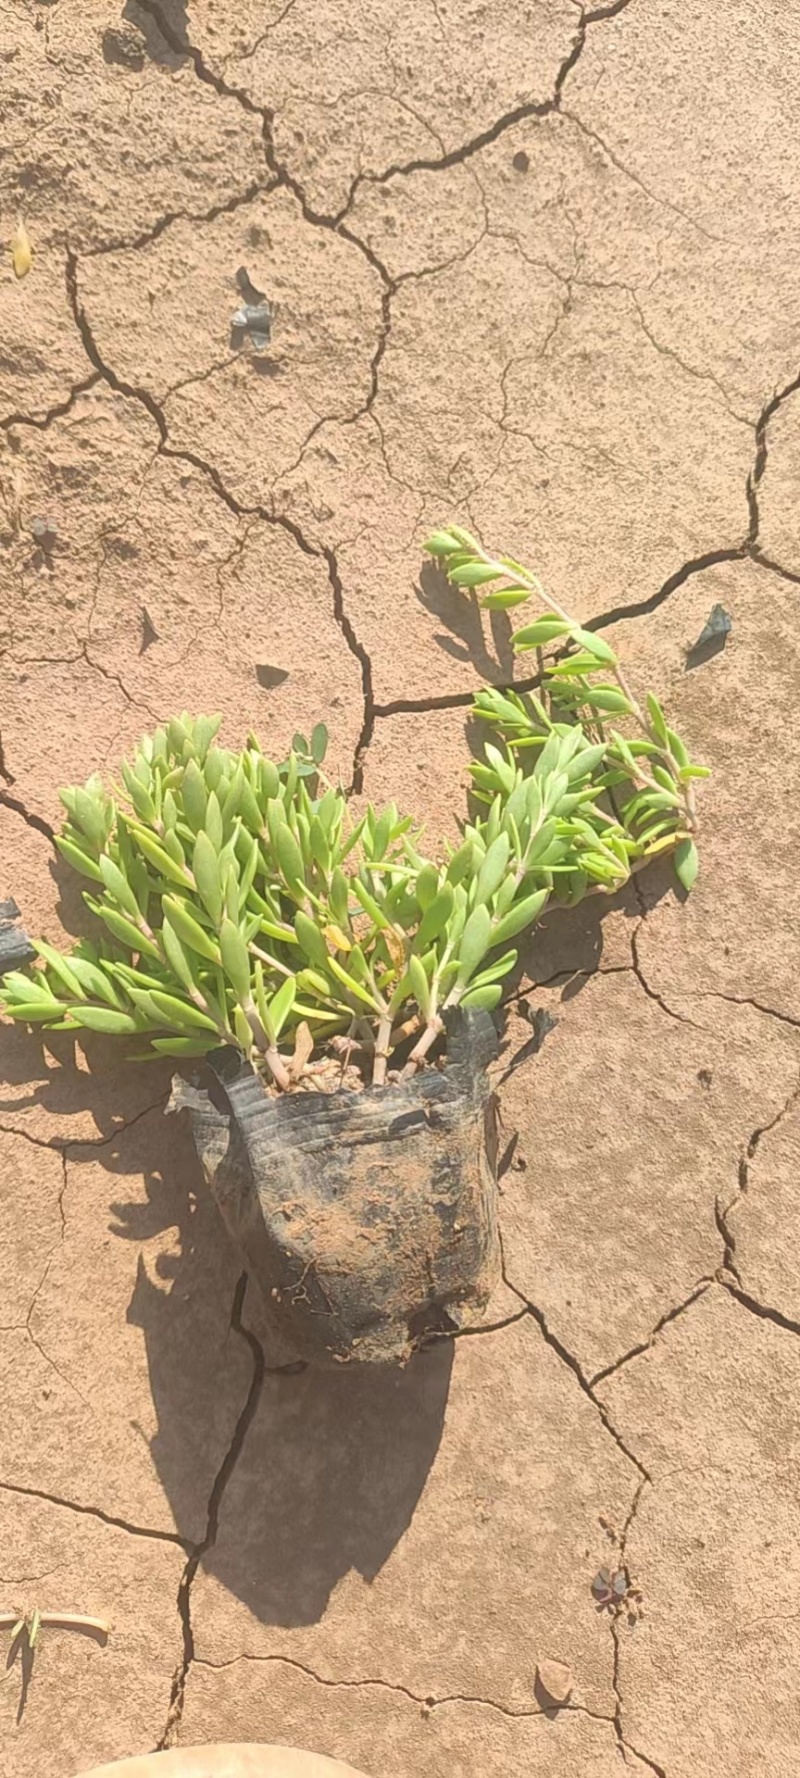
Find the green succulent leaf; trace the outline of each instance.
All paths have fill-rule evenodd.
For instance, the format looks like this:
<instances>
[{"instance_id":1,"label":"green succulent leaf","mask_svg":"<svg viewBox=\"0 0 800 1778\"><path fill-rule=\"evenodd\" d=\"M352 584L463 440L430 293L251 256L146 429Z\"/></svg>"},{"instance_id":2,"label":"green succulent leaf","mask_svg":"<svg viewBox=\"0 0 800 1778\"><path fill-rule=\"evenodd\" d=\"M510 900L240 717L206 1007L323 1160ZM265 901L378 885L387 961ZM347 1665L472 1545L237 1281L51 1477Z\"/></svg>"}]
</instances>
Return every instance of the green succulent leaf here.
<instances>
[{"instance_id":1,"label":"green succulent leaf","mask_svg":"<svg viewBox=\"0 0 800 1778\"><path fill-rule=\"evenodd\" d=\"M547 614L515 633L512 639L515 652L522 652L541 647L550 642L571 634L573 627L568 621L551 614Z\"/></svg>"},{"instance_id":2,"label":"green succulent leaf","mask_svg":"<svg viewBox=\"0 0 800 1778\"><path fill-rule=\"evenodd\" d=\"M591 631L578 627L572 631L573 639L598 663L614 665L617 658L615 652L602 636Z\"/></svg>"},{"instance_id":3,"label":"green succulent leaf","mask_svg":"<svg viewBox=\"0 0 800 1778\"><path fill-rule=\"evenodd\" d=\"M103 879L97 862L70 838L65 835L56 836L56 845L64 858L78 872L98 884L102 884Z\"/></svg>"},{"instance_id":4,"label":"green succulent leaf","mask_svg":"<svg viewBox=\"0 0 800 1778\"><path fill-rule=\"evenodd\" d=\"M277 1040L280 1035L296 1001L296 978L289 975L269 1003L269 1018Z\"/></svg>"},{"instance_id":5,"label":"green succulent leaf","mask_svg":"<svg viewBox=\"0 0 800 1778\"><path fill-rule=\"evenodd\" d=\"M184 902L170 894L163 894L162 906L180 940L193 951L213 963L218 964L222 962L220 946L194 916Z\"/></svg>"},{"instance_id":6,"label":"green succulent leaf","mask_svg":"<svg viewBox=\"0 0 800 1778\"><path fill-rule=\"evenodd\" d=\"M459 547L458 541L451 533L444 531L435 531L428 537L423 546L424 550L429 554L436 557L445 557L457 551Z\"/></svg>"},{"instance_id":7,"label":"green succulent leaf","mask_svg":"<svg viewBox=\"0 0 800 1778\"><path fill-rule=\"evenodd\" d=\"M480 1008L487 1011L493 1011L498 1005L502 998L502 986L498 983L493 985L485 985L472 988L465 993L461 1001L461 1005L467 1008Z\"/></svg>"},{"instance_id":8,"label":"green succulent leaf","mask_svg":"<svg viewBox=\"0 0 800 1778\"><path fill-rule=\"evenodd\" d=\"M74 1023L89 1030L110 1035L133 1035L140 1029L136 1020L132 1015L110 1007L80 1003L69 1008L70 1016Z\"/></svg>"},{"instance_id":9,"label":"green succulent leaf","mask_svg":"<svg viewBox=\"0 0 800 1778\"><path fill-rule=\"evenodd\" d=\"M457 979L458 984L464 985L474 973L489 948L492 925L491 915L485 903L475 907L467 920L461 940L458 955L459 967Z\"/></svg>"},{"instance_id":10,"label":"green succulent leaf","mask_svg":"<svg viewBox=\"0 0 800 1778\"><path fill-rule=\"evenodd\" d=\"M699 869L699 860L696 846L694 841L687 837L678 844L675 853L674 866L676 875L683 888L688 892L693 888Z\"/></svg>"},{"instance_id":11,"label":"green succulent leaf","mask_svg":"<svg viewBox=\"0 0 800 1778\"><path fill-rule=\"evenodd\" d=\"M240 928L229 918L225 917L220 925L219 940L223 967L241 1005L250 1001L251 995L251 978L250 959L248 947Z\"/></svg>"}]
</instances>

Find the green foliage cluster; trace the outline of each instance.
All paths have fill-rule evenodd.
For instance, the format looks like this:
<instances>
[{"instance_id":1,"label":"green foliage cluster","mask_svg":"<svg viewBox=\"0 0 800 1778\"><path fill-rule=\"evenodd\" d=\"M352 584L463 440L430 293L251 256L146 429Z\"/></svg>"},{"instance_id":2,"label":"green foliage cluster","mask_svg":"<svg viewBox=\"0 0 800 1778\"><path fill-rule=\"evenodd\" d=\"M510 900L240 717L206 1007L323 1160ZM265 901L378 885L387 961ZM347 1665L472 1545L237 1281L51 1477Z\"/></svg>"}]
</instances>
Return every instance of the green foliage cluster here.
<instances>
[{"instance_id":1,"label":"green foliage cluster","mask_svg":"<svg viewBox=\"0 0 800 1778\"><path fill-rule=\"evenodd\" d=\"M607 641L553 608L514 635L516 651L535 651L541 668L538 695L483 689L474 703L497 737L472 767L474 808L459 844L436 862L426 857L413 822L392 804L351 821L346 795L324 776L327 733L321 724L278 765L265 756L254 734L238 754L216 744L219 718L180 716L144 739L111 791L96 777L62 795L68 819L57 842L64 857L91 885L84 898L98 921L98 936L64 954L41 940L33 968L8 974L0 984L0 1004L11 1018L48 1028L126 1036L137 1054L191 1057L233 1042L281 1089L290 1089L307 1072L315 1045L333 1039L371 1054L373 1082L381 1085L397 1043L412 1039L406 1069L418 1068L443 1028L443 1012L458 1005L494 1009L518 957L513 941L535 924L551 900L572 907L588 893L613 893L652 856L671 849L680 881L690 889L697 871L693 780L702 775L652 695L641 710ZM534 578L509 558L491 558L468 532L455 527L434 534L426 546L454 583L489 608L510 607L541 593Z\"/></svg>"}]
</instances>

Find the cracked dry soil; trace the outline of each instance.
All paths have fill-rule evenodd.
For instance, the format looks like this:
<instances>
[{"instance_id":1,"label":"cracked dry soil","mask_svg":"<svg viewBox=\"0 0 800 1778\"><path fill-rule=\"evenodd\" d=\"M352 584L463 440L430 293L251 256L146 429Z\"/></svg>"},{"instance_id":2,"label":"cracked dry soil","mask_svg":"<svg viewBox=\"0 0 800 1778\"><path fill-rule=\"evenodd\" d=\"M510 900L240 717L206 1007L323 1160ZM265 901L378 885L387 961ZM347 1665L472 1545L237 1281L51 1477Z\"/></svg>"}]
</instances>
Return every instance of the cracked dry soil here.
<instances>
[{"instance_id":1,"label":"cracked dry soil","mask_svg":"<svg viewBox=\"0 0 800 1778\"><path fill-rule=\"evenodd\" d=\"M655 871L615 904L549 920L525 953L498 1072L506 1139L502 1192L505 1279L484 1331L436 1346L387 1382L286 1371L202 1191L186 1133L161 1117L167 1078L95 1055L77 1071L58 1065L21 1031L0 1031L0 1402L0 1600L111 1617L108 1647L52 1631L39 1648L23 1712L17 1667L0 1688L0 1775L61 1778L135 1751L212 1739L286 1741L337 1755L380 1778L611 1777L615 1772L777 1778L798 1765L800 1617L796 1458L800 1443L800 1288L796 1260L800 1126L800 918L795 887L800 455L800 55L792 7L681 1L473 0L241 0L4 0L0 216L0 895L15 894L31 929L57 941L76 926L80 902L52 852L59 784L115 762L139 731L179 707L220 708L231 740L253 725L278 752L296 728L327 721L336 767L358 795L396 796L444 835L464 801L473 687L514 678L508 624L488 621L419 566L423 531L452 513L532 562L556 597L611 633L638 682L657 686L713 777L703 793L702 877L686 905ZM610 1551L604 1520L645 1601L638 1625L596 1613L589 1585ZM271 350L260 357L230 344L241 264L275 307ZM533 1688L538 1656L569 1662L575 1685L567 1708L544 1712ZM734 619L726 650L689 672L685 655L718 600ZM6 246L19 214L34 244L33 270L17 283ZM43 514L59 533L46 557L31 534ZM535 1013L557 1021L542 1045Z\"/></svg>"}]
</instances>

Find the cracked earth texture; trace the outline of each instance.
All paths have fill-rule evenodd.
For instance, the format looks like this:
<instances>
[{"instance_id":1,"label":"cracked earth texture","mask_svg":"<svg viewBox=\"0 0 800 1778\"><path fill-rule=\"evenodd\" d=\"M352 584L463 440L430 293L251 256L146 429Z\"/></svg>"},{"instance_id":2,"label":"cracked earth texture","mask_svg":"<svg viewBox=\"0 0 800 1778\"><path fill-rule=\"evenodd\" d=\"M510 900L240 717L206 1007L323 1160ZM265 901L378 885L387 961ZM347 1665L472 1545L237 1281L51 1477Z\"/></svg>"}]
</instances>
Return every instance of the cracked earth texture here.
<instances>
[{"instance_id":1,"label":"cracked earth texture","mask_svg":"<svg viewBox=\"0 0 800 1778\"><path fill-rule=\"evenodd\" d=\"M515 679L509 622L485 617L420 563L425 529L453 514L531 562L557 598L607 630L639 683L655 685L713 777L702 793L702 877L687 904L656 869L611 905L550 918L527 948L508 1003L501 1057L503 1286L480 1332L435 1346L390 1380L287 1373L206 1198L185 1130L161 1114L170 1083L159 1067L123 1072L98 1041L76 1067L18 1030L0 1031L0 1401L0 1602L109 1617L108 1646L54 1630L44 1635L24 1701L18 1665L0 1687L0 1778L64 1778L117 1756L206 1740L285 1741L331 1753L380 1778L644 1774L780 1778L797 1765L800 1574L796 1539L800 1307L795 1235L800 1154L800 948L794 743L800 562L799 48L792 8L744 1L615 0L583 11L576 0L409 0L405 7L341 0L4 0L0 215L0 897L16 895L29 928L57 942L76 930L82 907L51 846L61 783L113 765L141 730L179 707L220 709L231 741L254 725L275 750L322 717L336 768L358 798L395 796L425 819L431 840L453 831L467 781L473 688ZM239 265L275 305L271 350L261 358L230 342ZM637 1626L596 1612L590 1580L607 1562L628 1566L645 1604ZM718 600L734 620L726 649L689 672L685 655ZM568 1706L554 1712L535 1689L537 1658L567 1661L575 1679ZM16 282L6 245L19 214L35 247L31 274ZM34 545L31 521L44 513L59 527L49 558Z\"/></svg>"}]
</instances>

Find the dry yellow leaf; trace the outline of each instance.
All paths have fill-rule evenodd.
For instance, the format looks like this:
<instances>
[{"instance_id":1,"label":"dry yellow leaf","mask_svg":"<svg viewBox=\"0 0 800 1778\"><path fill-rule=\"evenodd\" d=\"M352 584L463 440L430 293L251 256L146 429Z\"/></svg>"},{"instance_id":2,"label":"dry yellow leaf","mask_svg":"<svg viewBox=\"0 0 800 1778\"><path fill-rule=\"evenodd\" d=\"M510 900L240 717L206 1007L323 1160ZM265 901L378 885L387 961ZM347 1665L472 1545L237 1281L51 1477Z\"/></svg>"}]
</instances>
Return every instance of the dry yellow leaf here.
<instances>
[{"instance_id":1,"label":"dry yellow leaf","mask_svg":"<svg viewBox=\"0 0 800 1778\"><path fill-rule=\"evenodd\" d=\"M306 1064L312 1055L314 1046L314 1039L307 1021L303 1020L298 1024L295 1040L294 1053L288 1065L288 1072L293 1080L298 1080L302 1074Z\"/></svg>"},{"instance_id":2,"label":"dry yellow leaf","mask_svg":"<svg viewBox=\"0 0 800 1778\"><path fill-rule=\"evenodd\" d=\"M382 935L394 969L399 974L403 973L405 969L406 957L405 946L403 938L393 926L382 930Z\"/></svg>"},{"instance_id":3,"label":"dry yellow leaf","mask_svg":"<svg viewBox=\"0 0 800 1778\"><path fill-rule=\"evenodd\" d=\"M352 948L351 940L343 933L338 925L332 923L323 927L323 935L330 951L340 950L348 953Z\"/></svg>"},{"instance_id":4,"label":"dry yellow leaf","mask_svg":"<svg viewBox=\"0 0 800 1778\"><path fill-rule=\"evenodd\" d=\"M22 279L31 268L33 255L31 244L23 222L19 221L16 229L11 239L10 247L13 266L17 278Z\"/></svg>"}]
</instances>

